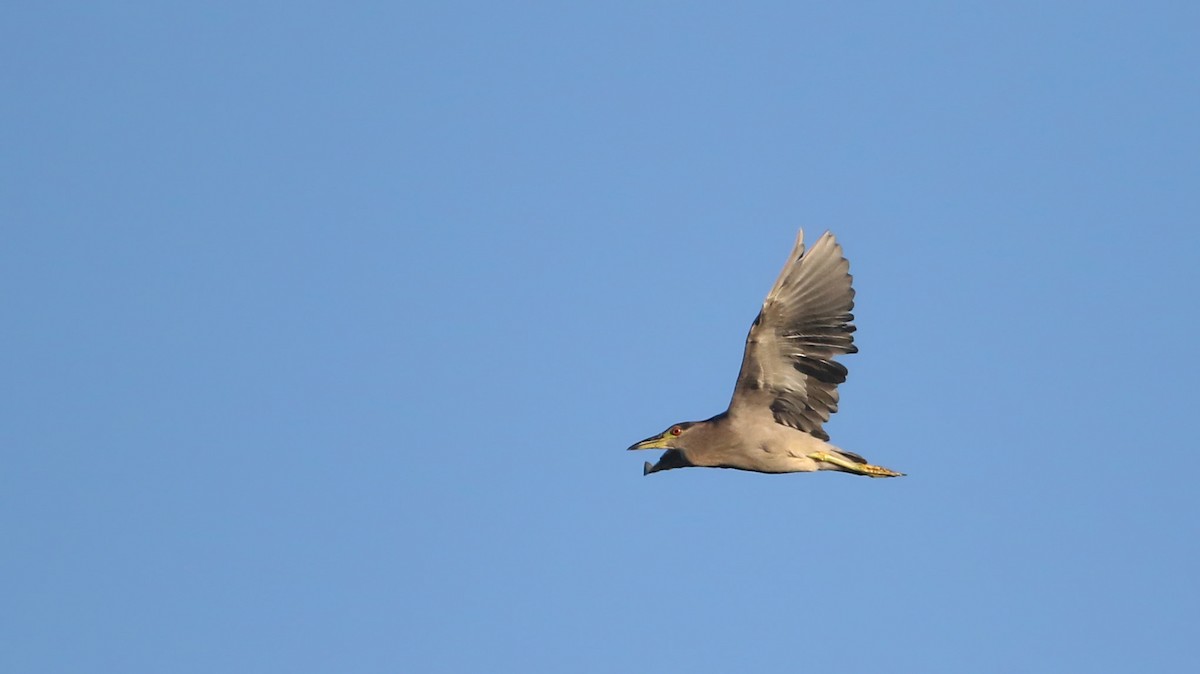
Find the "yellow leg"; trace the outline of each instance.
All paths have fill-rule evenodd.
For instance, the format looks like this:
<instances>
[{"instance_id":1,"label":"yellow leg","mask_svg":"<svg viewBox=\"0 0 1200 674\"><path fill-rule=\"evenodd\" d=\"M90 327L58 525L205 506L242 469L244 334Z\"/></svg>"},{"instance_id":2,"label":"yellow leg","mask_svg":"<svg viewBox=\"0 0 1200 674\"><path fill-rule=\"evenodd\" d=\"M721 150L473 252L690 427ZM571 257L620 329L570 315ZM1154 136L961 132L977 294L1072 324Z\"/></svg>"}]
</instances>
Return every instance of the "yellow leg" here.
<instances>
[{"instance_id":1,"label":"yellow leg","mask_svg":"<svg viewBox=\"0 0 1200 674\"><path fill-rule=\"evenodd\" d=\"M810 453L808 457L814 460L833 464L849 472L874 477L896 477L905 475L880 466L858 463L828 452L821 452Z\"/></svg>"}]
</instances>

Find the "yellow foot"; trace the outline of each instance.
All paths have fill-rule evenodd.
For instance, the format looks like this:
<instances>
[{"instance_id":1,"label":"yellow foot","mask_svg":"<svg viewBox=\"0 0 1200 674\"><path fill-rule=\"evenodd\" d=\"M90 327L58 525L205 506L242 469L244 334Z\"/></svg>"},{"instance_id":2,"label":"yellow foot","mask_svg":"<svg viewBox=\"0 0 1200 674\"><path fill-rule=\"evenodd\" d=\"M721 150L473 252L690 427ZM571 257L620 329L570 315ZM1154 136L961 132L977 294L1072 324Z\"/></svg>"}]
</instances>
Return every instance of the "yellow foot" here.
<instances>
[{"instance_id":1,"label":"yellow foot","mask_svg":"<svg viewBox=\"0 0 1200 674\"><path fill-rule=\"evenodd\" d=\"M883 467L864 463L858 463L832 453L822 451L809 454L808 457L814 460L833 464L846 471L871 477L894 477L906 475Z\"/></svg>"},{"instance_id":2,"label":"yellow foot","mask_svg":"<svg viewBox=\"0 0 1200 674\"><path fill-rule=\"evenodd\" d=\"M861 473L870 477L895 477L904 476L905 474L900 472L894 471L884 467L868 464L859 464L858 469Z\"/></svg>"}]
</instances>

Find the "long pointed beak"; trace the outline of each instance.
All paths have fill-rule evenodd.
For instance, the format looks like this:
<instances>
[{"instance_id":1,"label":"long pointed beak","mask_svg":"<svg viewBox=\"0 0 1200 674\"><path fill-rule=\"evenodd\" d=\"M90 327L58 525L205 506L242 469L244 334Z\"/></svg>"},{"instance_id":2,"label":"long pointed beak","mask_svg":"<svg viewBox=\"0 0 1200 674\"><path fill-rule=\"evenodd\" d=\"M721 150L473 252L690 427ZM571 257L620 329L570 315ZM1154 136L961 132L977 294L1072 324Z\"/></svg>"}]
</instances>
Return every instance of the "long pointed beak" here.
<instances>
[{"instance_id":1,"label":"long pointed beak","mask_svg":"<svg viewBox=\"0 0 1200 674\"><path fill-rule=\"evenodd\" d=\"M667 449L667 441L665 437L661 436L654 436L654 437L643 440L627 448L627 451L635 450L658 449Z\"/></svg>"}]
</instances>

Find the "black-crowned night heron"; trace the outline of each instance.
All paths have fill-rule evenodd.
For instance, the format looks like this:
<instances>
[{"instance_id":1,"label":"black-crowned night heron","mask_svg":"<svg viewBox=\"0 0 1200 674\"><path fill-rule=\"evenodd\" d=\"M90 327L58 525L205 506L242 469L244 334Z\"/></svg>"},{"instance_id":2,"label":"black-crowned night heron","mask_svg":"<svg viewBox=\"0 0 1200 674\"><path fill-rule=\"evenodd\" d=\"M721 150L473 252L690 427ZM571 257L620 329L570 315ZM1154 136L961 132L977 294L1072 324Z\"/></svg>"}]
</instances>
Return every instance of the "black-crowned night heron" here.
<instances>
[{"instance_id":1,"label":"black-crowned night heron","mask_svg":"<svg viewBox=\"0 0 1200 674\"><path fill-rule=\"evenodd\" d=\"M644 474L690 466L729 468L766 473L806 472L831 470L875 477L896 477L904 474L870 464L861 456L833 446L822 426L837 409L837 385L846 380L847 368L833 360L834 355L854 353L852 315L854 293L848 262L832 234L826 231L806 254L801 229L789 259L767 297L747 336L743 362L728 410L705 421L676 423L660 434L634 444L629 450L667 449L656 464L645 463Z\"/></svg>"}]
</instances>

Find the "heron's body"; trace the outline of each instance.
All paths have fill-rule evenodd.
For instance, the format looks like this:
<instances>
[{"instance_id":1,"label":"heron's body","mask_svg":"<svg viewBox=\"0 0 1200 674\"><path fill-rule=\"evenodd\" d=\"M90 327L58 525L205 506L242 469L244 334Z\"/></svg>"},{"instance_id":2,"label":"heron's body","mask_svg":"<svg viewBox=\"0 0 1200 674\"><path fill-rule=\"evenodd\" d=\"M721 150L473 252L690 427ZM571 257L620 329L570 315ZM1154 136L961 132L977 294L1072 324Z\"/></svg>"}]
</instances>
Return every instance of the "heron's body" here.
<instances>
[{"instance_id":1,"label":"heron's body","mask_svg":"<svg viewBox=\"0 0 1200 674\"><path fill-rule=\"evenodd\" d=\"M835 355L853 353L853 292L847 262L832 235L826 232L806 255L801 231L792 254L766 300L747 337L741 372L728 411L704 421L675 424L663 433L633 445L630 449L667 449L656 464L645 463L645 474L689 466L731 468L766 473L783 473L834 470L876 477L894 477L902 474L866 462L862 457L831 445L822 425L837 408L837 385L846 379L847 369L832 359Z\"/></svg>"},{"instance_id":2,"label":"heron's body","mask_svg":"<svg viewBox=\"0 0 1200 674\"><path fill-rule=\"evenodd\" d=\"M860 457L840 449L807 433L777 424L768 416L769 424L752 416L724 413L688 430L688 448L683 450L669 450L657 465L646 464L646 473L673 468L690 466L737 469L765 473L811 472L821 470L843 470L841 466L828 460L820 461L813 457L823 454L860 465L866 464Z\"/></svg>"}]
</instances>

